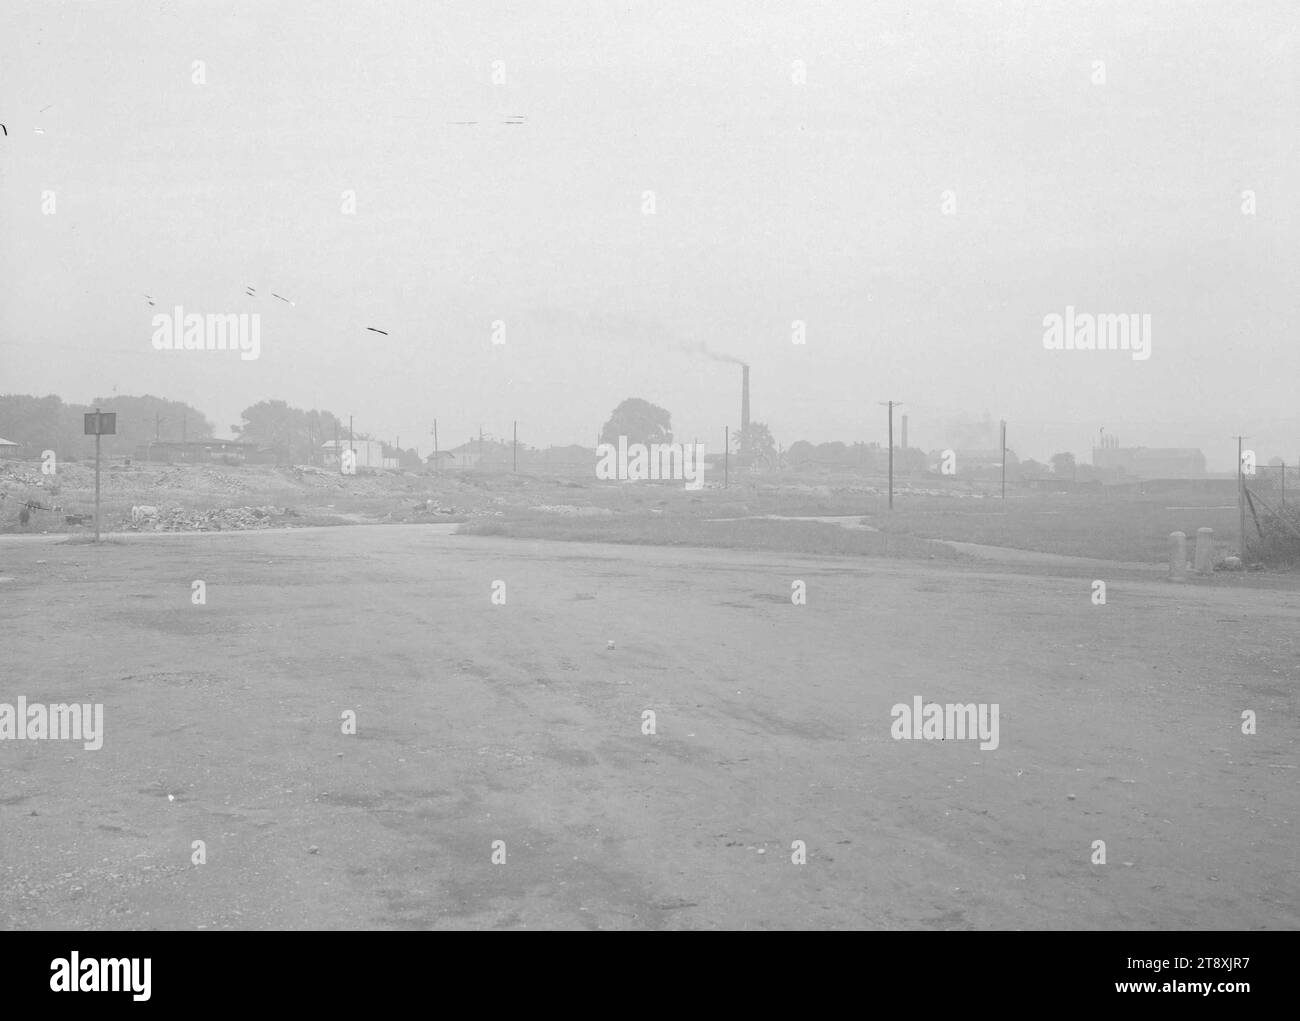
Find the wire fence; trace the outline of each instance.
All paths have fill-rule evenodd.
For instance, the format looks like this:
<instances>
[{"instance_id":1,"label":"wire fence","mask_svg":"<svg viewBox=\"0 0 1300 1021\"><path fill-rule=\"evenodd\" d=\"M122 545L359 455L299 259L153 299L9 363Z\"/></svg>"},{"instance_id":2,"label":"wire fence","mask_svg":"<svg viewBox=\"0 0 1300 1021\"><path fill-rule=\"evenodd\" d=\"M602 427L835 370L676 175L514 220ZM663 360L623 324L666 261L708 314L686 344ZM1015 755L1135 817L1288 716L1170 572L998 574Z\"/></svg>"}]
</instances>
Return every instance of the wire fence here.
<instances>
[{"instance_id":1,"label":"wire fence","mask_svg":"<svg viewBox=\"0 0 1300 1021\"><path fill-rule=\"evenodd\" d=\"M1300 467L1282 465L1256 466L1254 472L1242 476L1244 506L1241 511L1246 517L1244 542L1253 555L1273 564L1295 563L1300 557Z\"/></svg>"},{"instance_id":2,"label":"wire fence","mask_svg":"<svg viewBox=\"0 0 1300 1021\"><path fill-rule=\"evenodd\" d=\"M1262 498L1266 502L1279 508L1285 508L1289 499L1293 507L1300 504L1300 471L1296 466L1276 465L1256 466L1253 476L1249 474L1244 476L1244 484L1253 496Z\"/></svg>"}]
</instances>

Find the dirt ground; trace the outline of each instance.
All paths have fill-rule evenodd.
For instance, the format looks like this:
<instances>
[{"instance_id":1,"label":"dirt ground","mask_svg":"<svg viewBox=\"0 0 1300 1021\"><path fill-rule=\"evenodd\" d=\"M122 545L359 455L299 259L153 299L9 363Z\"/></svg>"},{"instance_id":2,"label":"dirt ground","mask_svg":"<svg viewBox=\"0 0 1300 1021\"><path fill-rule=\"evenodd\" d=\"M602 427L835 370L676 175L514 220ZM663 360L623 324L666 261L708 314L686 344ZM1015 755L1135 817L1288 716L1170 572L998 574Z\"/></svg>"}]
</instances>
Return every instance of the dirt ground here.
<instances>
[{"instance_id":1,"label":"dirt ground","mask_svg":"<svg viewBox=\"0 0 1300 1021\"><path fill-rule=\"evenodd\" d=\"M394 525L262 532L124 536L96 548L56 536L0 538L0 702L102 702L106 725L102 750L67 741L0 741L0 928L975 928L1295 929L1300 923L1296 844L1300 594L1115 576L1103 607L1090 602L1092 574L1016 572L1015 567L459 537L448 526ZM924 700L1000 705L1000 747L987 752L971 741L894 741L891 706ZM792 581L807 582L807 606L791 605ZM1241 734L1242 711L1257 713L1258 734ZM206 582L206 606L190 602L194 580ZM356 711L357 734L341 733L344 710ZM1105 840L1107 864L1091 864L1095 840ZM806 843L807 864L792 864L792 842ZM645 709L656 713L656 734L641 733ZM494 581L505 582L506 605L492 604ZM505 864L492 864L494 840L505 842ZM207 864L191 864L201 839Z\"/></svg>"}]
</instances>

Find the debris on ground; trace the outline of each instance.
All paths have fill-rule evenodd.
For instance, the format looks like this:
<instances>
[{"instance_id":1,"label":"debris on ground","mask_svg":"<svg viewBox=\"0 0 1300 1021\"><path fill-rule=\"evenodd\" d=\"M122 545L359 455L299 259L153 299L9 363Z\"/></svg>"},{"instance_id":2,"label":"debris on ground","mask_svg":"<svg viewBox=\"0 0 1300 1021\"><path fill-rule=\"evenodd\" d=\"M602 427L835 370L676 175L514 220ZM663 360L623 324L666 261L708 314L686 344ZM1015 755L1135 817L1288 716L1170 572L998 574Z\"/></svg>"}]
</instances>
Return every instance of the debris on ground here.
<instances>
[{"instance_id":1,"label":"debris on ground","mask_svg":"<svg viewBox=\"0 0 1300 1021\"><path fill-rule=\"evenodd\" d=\"M242 530L283 526L285 518L299 518L299 513L290 508L279 508L269 505L260 507L238 507L192 510L182 508L148 509L156 512L151 515L143 515L129 527L135 531L193 531Z\"/></svg>"}]
</instances>

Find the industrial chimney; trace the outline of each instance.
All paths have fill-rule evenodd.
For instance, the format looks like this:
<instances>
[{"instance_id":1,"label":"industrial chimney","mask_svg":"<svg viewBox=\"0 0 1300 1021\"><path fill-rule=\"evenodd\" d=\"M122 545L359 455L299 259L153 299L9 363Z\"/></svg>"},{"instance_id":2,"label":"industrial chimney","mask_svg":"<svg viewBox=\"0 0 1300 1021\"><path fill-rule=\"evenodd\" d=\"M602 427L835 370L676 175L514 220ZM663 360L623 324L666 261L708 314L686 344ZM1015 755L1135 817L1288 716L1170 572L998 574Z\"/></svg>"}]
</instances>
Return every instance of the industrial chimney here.
<instances>
[{"instance_id":1,"label":"industrial chimney","mask_svg":"<svg viewBox=\"0 0 1300 1021\"><path fill-rule=\"evenodd\" d=\"M742 363L742 397L741 420L741 431L743 436L749 428L750 416L749 373L749 366Z\"/></svg>"}]
</instances>

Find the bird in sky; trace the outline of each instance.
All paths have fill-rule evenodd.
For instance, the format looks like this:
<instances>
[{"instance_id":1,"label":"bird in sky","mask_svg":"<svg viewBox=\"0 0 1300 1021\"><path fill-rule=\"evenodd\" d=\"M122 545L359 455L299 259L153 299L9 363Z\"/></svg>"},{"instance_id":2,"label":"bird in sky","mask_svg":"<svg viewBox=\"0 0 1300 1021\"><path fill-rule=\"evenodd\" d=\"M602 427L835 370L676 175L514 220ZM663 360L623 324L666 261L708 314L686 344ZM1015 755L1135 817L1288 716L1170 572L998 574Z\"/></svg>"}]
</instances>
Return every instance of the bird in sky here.
<instances>
[{"instance_id":1,"label":"bird in sky","mask_svg":"<svg viewBox=\"0 0 1300 1021\"><path fill-rule=\"evenodd\" d=\"M386 336L390 335L387 332L373 327L367 327L366 329L370 331L375 332L382 335Z\"/></svg>"}]
</instances>

